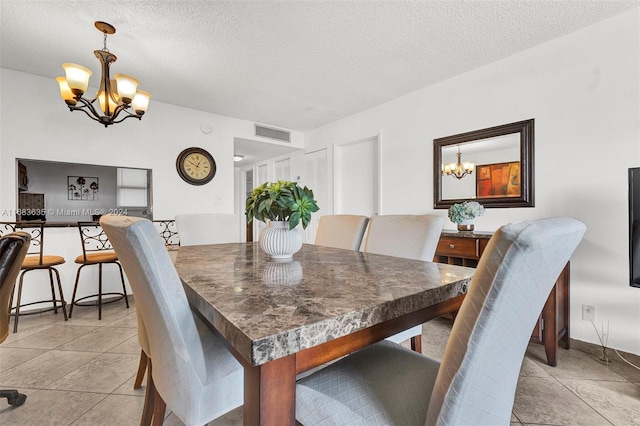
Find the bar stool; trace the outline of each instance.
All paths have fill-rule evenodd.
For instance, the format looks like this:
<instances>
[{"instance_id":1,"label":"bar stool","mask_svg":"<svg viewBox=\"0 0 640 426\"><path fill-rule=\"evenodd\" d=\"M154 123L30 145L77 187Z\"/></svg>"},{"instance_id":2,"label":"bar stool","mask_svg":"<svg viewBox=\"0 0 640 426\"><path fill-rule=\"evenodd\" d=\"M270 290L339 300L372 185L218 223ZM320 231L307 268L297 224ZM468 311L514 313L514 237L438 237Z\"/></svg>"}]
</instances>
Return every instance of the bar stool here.
<instances>
[{"instance_id":1,"label":"bar stool","mask_svg":"<svg viewBox=\"0 0 640 426\"><path fill-rule=\"evenodd\" d=\"M24 260L21 266L21 271L19 276L16 306L11 308L14 318L13 333L17 332L19 319L20 315L26 315L40 313L51 310L56 314L58 313L58 307L62 309L65 322L68 318L66 308L67 303L64 299L60 276L56 266L66 263L64 257L44 254L44 222L4 222L0 224L0 236L17 231L23 231L29 233L31 237L31 242ZM21 302L24 277L26 273L35 270L47 270L49 275L49 279L51 294L51 298L23 304ZM42 303L52 303L52 307L33 310L26 313L21 313L21 308ZM54 272L56 277L59 297L55 295ZM15 295L15 287L12 296L12 301Z\"/></svg>"},{"instance_id":2,"label":"bar stool","mask_svg":"<svg viewBox=\"0 0 640 426\"><path fill-rule=\"evenodd\" d=\"M129 306L123 272L123 271L116 254L113 250L109 241L101 226L96 222L78 222L78 228L82 245L83 253L75 259L75 263L79 264L76 276L69 315L71 318L74 306L98 306L98 319L101 320L102 306L104 304L116 302L124 298L127 309ZM95 266L97 264L99 268L98 293L86 296L76 299L77 290L82 269L87 266ZM122 293L116 292L103 293L102 288L102 270L104 264L114 264L118 266L123 288ZM83 303L78 303L84 300L97 297L97 300ZM103 296L116 296L116 297L103 302Z\"/></svg>"}]
</instances>

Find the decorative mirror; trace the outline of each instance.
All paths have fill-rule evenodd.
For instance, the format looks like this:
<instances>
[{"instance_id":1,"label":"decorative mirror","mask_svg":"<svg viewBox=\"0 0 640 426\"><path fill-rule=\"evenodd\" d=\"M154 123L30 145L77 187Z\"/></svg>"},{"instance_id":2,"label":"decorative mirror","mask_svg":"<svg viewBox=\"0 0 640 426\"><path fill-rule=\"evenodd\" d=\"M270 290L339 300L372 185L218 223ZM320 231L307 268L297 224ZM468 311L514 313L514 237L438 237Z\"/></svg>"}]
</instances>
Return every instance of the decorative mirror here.
<instances>
[{"instance_id":1,"label":"decorative mirror","mask_svg":"<svg viewBox=\"0 0 640 426\"><path fill-rule=\"evenodd\" d=\"M530 119L480 130L434 139L434 209L445 209L456 203L466 200L476 200L486 207L534 207L534 119Z\"/></svg>"}]
</instances>

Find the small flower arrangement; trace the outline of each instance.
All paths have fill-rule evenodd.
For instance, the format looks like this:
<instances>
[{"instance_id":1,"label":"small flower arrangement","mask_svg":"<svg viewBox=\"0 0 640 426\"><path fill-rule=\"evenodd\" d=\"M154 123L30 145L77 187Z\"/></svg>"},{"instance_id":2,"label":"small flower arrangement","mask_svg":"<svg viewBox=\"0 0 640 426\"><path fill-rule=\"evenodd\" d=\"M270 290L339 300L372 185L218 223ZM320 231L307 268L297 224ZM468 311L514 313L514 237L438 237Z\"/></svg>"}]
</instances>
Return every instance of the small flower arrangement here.
<instances>
[{"instance_id":1,"label":"small flower arrangement","mask_svg":"<svg viewBox=\"0 0 640 426\"><path fill-rule=\"evenodd\" d=\"M479 203L475 201L465 201L461 203L456 203L451 206L448 211L448 216L450 220L454 223L460 224L464 221L472 220L484 214L484 207Z\"/></svg>"}]
</instances>

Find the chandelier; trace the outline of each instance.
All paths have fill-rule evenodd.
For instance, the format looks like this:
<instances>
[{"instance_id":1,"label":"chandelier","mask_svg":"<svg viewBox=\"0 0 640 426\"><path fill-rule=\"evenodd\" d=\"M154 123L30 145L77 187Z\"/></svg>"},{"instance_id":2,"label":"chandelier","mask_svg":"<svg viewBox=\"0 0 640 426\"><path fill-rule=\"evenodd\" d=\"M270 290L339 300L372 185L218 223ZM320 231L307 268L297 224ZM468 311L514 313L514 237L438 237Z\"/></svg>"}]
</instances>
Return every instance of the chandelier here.
<instances>
[{"instance_id":1,"label":"chandelier","mask_svg":"<svg viewBox=\"0 0 640 426\"><path fill-rule=\"evenodd\" d=\"M442 169L441 173L455 177L459 180L469 174L472 174L475 168L475 164L471 162L467 162L461 163L461 156L460 147L458 144L456 156L457 158L457 163L450 163L446 165L442 165Z\"/></svg>"},{"instance_id":2,"label":"chandelier","mask_svg":"<svg viewBox=\"0 0 640 426\"><path fill-rule=\"evenodd\" d=\"M140 120L146 111L151 97L151 93L141 90L137 90L139 80L131 76L123 74L115 74L114 79L110 79L109 70L110 65L117 60L116 56L108 51L106 44L107 35L116 33L115 27L105 22L97 21L94 26L104 34L104 46L102 50L95 50L94 53L101 63L102 73L99 89L94 99L88 100L82 96L87 89L92 71L83 66L66 62L62 66L65 71L66 77L59 77L55 79L59 83L61 96L71 111L83 111L92 119L102 124L106 127L132 117ZM94 104L97 99L99 104L99 111ZM121 113L126 114L118 119ZM127 110L133 109L133 113Z\"/></svg>"}]
</instances>

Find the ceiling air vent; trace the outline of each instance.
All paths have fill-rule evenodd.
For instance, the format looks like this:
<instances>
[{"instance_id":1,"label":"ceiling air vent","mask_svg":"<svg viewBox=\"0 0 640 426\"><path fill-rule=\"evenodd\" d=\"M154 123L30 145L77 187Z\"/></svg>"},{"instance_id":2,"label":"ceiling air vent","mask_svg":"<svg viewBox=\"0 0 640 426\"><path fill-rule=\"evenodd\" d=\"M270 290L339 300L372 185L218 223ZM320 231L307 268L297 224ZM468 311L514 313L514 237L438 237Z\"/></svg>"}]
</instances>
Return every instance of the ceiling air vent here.
<instances>
[{"instance_id":1,"label":"ceiling air vent","mask_svg":"<svg viewBox=\"0 0 640 426\"><path fill-rule=\"evenodd\" d=\"M258 136L269 138L285 142L291 142L290 131L286 131L255 124L255 135Z\"/></svg>"}]
</instances>

